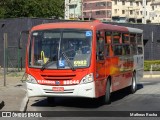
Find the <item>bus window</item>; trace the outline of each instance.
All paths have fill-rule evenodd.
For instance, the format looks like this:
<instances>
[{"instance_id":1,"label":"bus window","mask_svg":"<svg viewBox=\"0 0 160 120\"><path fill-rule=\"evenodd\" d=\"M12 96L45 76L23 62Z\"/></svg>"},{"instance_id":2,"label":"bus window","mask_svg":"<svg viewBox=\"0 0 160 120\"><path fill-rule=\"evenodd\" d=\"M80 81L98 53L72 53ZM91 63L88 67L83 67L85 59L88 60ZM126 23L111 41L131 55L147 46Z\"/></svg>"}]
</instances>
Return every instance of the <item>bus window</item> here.
<instances>
[{"instance_id":1,"label":"bus window","mask_svg":"<svg viewBox=\"0 0 160 120\"><path fill-rule=\"evenodd\" d=\"M136 44L136 34L130 34L130 43L132 44Z\"/></svg>"},{"instance_id":2,"label":"bus window","mask_svg":"<svg viewBox=\"0 0 160 120\"><path fill-rule=\"evenodd\" d=\"M124 50L124 53L125 55L129 55L130 53L130 46L129 45L125 45L123 46Z\"/></svg>"},{"instance_id":3,"label":"bus window","mask_svg":"<svg viewBox=\"0 0 160 120\"><path fill-rule=\"evenodd\" d=\"M102 31L97 31L97 35L96 33L97 39L97 45L96 50L97 56L97 60L104 60L104 44L105 46L104 32Z\"/></svg>"},{"instance_id":4,"label":"bus window","mask_svg":"<svg viewBox=\"0 0 160 120\"><path fill-rule=\"evenodd\" d=\"M122 35L122 43L129 43L129 34L125 34L127 33L123 34Z\"/></svg>"},{"instance_id":5,"label":"bus window","mask_svg":"<svg viewBox=\"0 0 160 120\"><path fill-rule=\"evenodd\" d=\"M138 47L138 54L143 54L143 50L142 47Z\"/></svg>"},{"instance_id":6,"label":"bus window","mask_svg":"<svg viewBox=\"0 0 160 120\"><path fill-rule=\"evenodd\" d=\"M112 35L113 35L112 38L113 36L112 42L113 44L117 44L121 42L121 33L117 32L113 32Z\"/></svg>"},{"instance_id":7,"label":"bus window","mask_svg":"<svg viewBox=\"0 0 160 120\"><path fill-rule=\"evenodd\" d=\"M110 42L111 44L111 36L112 32L107 31L106 34L106 39L105 43L109 44Z\"/></svg>"},{"instance_id":8,"label":"bus window","mask_svg":"<svg viewBox=\"0 0 160 120\"><path fill-rule=\"evenodd\" d=\"M97 40L97 52L96 50L97 54L97 59L100 60L104 60L104 46L105 42L104 44L104 38L102 37L98 37Z\"/></svg>"},{"instance_id":9,"label":"bus window","mask_svg":"<svg viewBox=\"0 0 160 120\"><path fill-rule=\"evenodd\" d=\"M106 45L105 48L105 52L106 56L109 56L109 45Z\"/></svg>"},{"instance_id":10,"label":"bus window","mask_svg":"<svg viewBox=\"0 0 160 120\"><path fill-rule=\"evenodd\" d=\"M123 46L121 45L115 45L114 48L114 55L122 55L123 53Z\"/></svg>"},{"instance_id":11,"label":"bus window","mask_svg":"<svg viewBox=\"0 0 160 120\"><path fill-rule=\"evenodd\" d=\"M142 35L141 34L137 34L137 43L138 45L142 45Z\"/></svg>"},{"instance_id":12,"label":"bus window","mask_svg":"<svg viewBox=\"0 0 160 120\"><path fill-rule=\"evenodd\" d=\"M136 45L133 45L132 43L131 47L131 51L133 55L137 55L137 49Z\"/></svg>"}]
</instances>

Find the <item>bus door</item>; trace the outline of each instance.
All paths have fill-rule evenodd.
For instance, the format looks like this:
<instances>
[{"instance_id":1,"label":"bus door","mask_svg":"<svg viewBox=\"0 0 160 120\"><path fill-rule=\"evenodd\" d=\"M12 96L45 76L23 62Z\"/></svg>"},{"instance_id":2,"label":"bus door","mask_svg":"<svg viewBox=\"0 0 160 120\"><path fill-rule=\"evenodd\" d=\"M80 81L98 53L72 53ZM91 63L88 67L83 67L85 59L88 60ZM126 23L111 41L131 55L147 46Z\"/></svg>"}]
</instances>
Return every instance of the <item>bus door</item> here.
<instances>
[{"instance_id":1,"label":"bus door","mask_svg":"<svg viewBox=\"0 0 160 120\"><path fill-rule=\"evenodd\" d=\"M96 36L96 83L97 89L96 87L97 92L96 90L98 96L102 95L104 92L104 88L106 83L105 78L106 78L106 74L105 70L106 72L105 66L106 62L105 64L105 38L104 31L97 31Z\"/></svg>"}]
</instances>

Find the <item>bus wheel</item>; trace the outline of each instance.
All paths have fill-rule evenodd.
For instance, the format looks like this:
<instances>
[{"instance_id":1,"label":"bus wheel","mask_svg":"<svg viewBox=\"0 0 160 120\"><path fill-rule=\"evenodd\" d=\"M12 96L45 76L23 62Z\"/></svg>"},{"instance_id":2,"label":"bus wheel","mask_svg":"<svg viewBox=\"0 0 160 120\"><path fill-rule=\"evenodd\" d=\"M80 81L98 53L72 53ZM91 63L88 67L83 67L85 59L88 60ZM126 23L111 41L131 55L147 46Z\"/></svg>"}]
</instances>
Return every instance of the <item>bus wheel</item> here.
<instances>
[{"instance_id":1,"label":"bus wheel","mask_svg":"<svg viewBox=\"0 0 160 120\"><path fill-rule=\"evenodd\" d=\"M136 92L137 88L136 77L136 73L134 71L132 78L132 83L130 87L130 91L132 94Z\"/></svg>"},{"instance_id":2,"label":"bus wheel","mask_svg":"<svg viewBox=\"0 0 160 120\"><path fill-rule=\"evenodd\" d=\"M55 100L55 98L53 97L47 97L47 103L50 104L54 104Z\"/></svg>"},{"instance_id":3,"label":"bus wheel","mask_svg":"<svg viewBox=\"0 0 160 120\"><path fill-rule=\"evenodd\" d=\"M111 84L109 79L107 79L107 82L105 94L103 97L103 103L106 104L110 104L111 102L111 93L110 88L111 90Z\"/></svg>"}]
</instances>

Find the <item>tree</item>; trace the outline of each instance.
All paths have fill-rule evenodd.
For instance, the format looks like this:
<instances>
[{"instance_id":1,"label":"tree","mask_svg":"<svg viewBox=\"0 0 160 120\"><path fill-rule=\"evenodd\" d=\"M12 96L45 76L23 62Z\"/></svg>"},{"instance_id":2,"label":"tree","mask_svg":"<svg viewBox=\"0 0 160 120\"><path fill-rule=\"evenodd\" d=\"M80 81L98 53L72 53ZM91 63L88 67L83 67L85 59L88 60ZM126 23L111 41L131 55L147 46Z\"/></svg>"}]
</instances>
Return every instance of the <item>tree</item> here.
<instances>
[{"instance_id":1,"label":"tree","mask_svg":"<svg viewBox=\"0 0 160 120\"><path fill-rule=\"evenodd\" d=\"M57 18L65 16L64 15L64 0L1 0L0 5L1 9L0 10L0 18L8 18L25 17L37 17L48 18L52 18L53 16Z\"/></svg>"}]
</instances>

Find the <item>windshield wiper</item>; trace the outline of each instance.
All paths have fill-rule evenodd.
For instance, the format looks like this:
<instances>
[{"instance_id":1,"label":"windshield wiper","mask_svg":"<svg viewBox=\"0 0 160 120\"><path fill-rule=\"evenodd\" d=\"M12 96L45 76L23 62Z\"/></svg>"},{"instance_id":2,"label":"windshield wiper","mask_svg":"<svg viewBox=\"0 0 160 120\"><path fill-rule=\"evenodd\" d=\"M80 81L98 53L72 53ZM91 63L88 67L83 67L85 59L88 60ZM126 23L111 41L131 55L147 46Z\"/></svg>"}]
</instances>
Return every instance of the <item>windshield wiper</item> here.
<instances>
[{"instance_id":1,"label":"windshield wiper","mask_svg":"<svg viewBox=\"0 0 160 120\"><path fill-rule=\"evenodd\" d=\"M71 62L70 61L68 57L65 53L65 52L62 51L62 55L64 56L70 67L74 72L75 70L75 69Z\"/></svg>"},{"instance_id":2,"label":"windshield wiper","mask_svg":"<svg viewBox=\"0 0 160 120\"><path fill-rule=\"evenodd\" d=\"M46 67L46 66L52 61L48 60L47 62L42 65L41 70L42 72Z\"/></svg>"}]
</instances>

